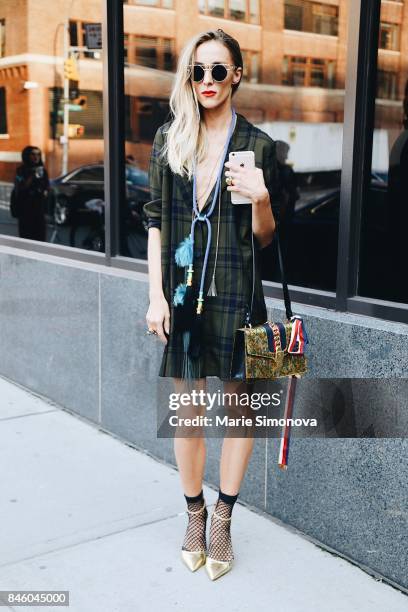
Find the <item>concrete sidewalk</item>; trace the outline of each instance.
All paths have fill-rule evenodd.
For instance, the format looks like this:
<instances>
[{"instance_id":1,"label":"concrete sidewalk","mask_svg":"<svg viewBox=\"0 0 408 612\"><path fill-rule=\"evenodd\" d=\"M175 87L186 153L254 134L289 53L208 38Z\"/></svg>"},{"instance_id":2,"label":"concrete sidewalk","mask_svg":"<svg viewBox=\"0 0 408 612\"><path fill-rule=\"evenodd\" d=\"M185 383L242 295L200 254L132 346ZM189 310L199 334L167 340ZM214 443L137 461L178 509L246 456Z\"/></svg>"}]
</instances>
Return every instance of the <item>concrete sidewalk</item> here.
<instances>
[{"instance_id":1,"label":"concrete sidewalk","mask_svg":"<svg viewBox=\"0 0 408 612\"><path fill-rule=\"evenodd\" d=\"M167 612L172 610L241 612L245 611L304 612L401 612L407 610L408 597L392 587L376 580L352 564L321 549L292 530L239 504L235 505L232 532L236 561L232 572L215 582L209 580L203 567L192 575L182 563L179 552L187 520L177 471L132 448L88 423L0 378L0 461L1 469L0 590L69 590L71 612ZM207 504L215 503L216 491L205 487ZM40 612L51 607L29 607Z\"/></svg>"}]
</instances>

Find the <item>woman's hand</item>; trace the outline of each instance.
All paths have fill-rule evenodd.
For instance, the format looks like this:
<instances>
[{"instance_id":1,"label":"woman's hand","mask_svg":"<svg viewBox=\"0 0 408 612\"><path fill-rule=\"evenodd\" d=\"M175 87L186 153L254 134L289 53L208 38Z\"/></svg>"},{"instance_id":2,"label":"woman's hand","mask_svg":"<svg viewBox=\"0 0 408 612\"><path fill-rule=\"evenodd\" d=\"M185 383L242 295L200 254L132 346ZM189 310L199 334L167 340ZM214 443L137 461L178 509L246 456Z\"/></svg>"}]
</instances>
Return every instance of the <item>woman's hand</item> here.
<instances>
[{"instance_id":1,"label":"woman's hand","mask_svg":"<svg viewBox=\"0 0 408 612\"><path fill-rule=\"evenodd\" d=\"M158 337L163 343L167 344L167 340L165 333L169 334L170 324L170 313L168 303L163 294L156 296L151 296L148 311L146 315L146 321L149 330L156 330Z\"/></svg>"},{"instance_id":2,"label":"woman's hand","mask_svg":"<svg viewBox=\"0 0 408 612\"><path fill-rule=\"evenodd\" d=\"M235 191L251 200L253 204L263 203L269 199L269 194L264 181L263 170L259 168L250 168L242 167L229 161L224 164L228 169L225 173L226 176L233 178L233 185L227 187L227 191Z\"/></svg>"}]
</instances>

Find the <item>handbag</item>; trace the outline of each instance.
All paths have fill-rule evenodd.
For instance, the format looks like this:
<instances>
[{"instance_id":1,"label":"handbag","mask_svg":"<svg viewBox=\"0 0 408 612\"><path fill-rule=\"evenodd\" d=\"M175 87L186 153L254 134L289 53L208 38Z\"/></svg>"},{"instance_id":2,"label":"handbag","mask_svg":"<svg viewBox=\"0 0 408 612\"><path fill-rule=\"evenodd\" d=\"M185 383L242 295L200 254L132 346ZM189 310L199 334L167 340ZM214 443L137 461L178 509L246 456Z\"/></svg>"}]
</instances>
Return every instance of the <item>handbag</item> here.
<instances>
[{"instance_id":1,"label":"handbag","mask_svg":"<svg viewBox=\"0 0 408 612\"><path fill-rule=\"evenodd\" d=\"M235 330L230 374L231 379L252 382L259 380L267 380L292 376L299 378L307 372L307 359L305 355L305 345L309 342L304 323L301 317L292 313L290 296L285 274L278 230L275 230L286 314L286 320L275 322L267 321L263 324L252 326L251 321L254 294L255 278L255 259L253 235L252 241L253 276L251 306L247 313L244 327Z\"/></svg>"},{"instance_id":2,"label":"handbag","mask_svg":"<svg viewBox=\"0 0 408 612\"><path fill-rule=\"evenodd\" d=\"M275 231L286 315L286 320L275 322L267 321L263 324L252 326L251 320L254 296L255 280L255 259L253 233L252 234L252 269L253 275L251 306L247 311L245 325L235 331L230 373L231 379L251 382L289 377L288 386L283 416L284 420L279 450L278 465L281 469L287 469L292 416L295 398L296 382L307 370L307 359L305 355L305 345L309 343L303 319L299 316L292 313L290 296L286 279L279 237L278 227Z\"/></svg>"}]
</instances>

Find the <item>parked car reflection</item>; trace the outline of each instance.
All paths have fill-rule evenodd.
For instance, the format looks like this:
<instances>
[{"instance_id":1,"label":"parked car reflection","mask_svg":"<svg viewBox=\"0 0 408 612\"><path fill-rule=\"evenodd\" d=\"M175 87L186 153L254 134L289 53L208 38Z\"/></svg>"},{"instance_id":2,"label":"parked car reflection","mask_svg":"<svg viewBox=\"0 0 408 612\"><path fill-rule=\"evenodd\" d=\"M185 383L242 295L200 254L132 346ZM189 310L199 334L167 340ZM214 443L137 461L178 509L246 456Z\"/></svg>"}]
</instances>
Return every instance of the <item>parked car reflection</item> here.
<instances>
[{"instance_id":1,"label":"parked car reflection","mask_svg":"<svg viewBox=\"0 0 408 612\"><path fill-rule=\"evenodd\" d=\"M104 251L104 164L96 163L79 167L50 181L50 194L49 215L54 223L55 229L54 234L58 234L61 241L59 228L69 228L68 245L94 250ZM148 174L135 165L126 164L126 207L122 212L121 229L124 233L125 247L126 254L133 257L145 257L147 238L146 219L143 209L144 203L150 200Z\"/></svg>"},{"instance_id":2,"label":"parked car reflection","mask_svg":"<svg viewBox=\"0 0 408 612\"><path fill-rule=\"evenodd\" d=\"M296 204L292 222L288 228L282 228L282 247L287 278L290 284L335 292L336 286L338 237L340 202L340 186L316 195L301 193L301 198ZM387 219L387 183L380 176L372 175L369 204L363 212L360 257L361 266L365 271L368 284L378 292L379 288L378 278L386 278L388 263L385 246L392 237ZM261 251L262 271L262 279L280 282L280 277L275 240L271 245ZM384 298L387 295L386 283L382 283Z\"/></svg>"}]
</instances>

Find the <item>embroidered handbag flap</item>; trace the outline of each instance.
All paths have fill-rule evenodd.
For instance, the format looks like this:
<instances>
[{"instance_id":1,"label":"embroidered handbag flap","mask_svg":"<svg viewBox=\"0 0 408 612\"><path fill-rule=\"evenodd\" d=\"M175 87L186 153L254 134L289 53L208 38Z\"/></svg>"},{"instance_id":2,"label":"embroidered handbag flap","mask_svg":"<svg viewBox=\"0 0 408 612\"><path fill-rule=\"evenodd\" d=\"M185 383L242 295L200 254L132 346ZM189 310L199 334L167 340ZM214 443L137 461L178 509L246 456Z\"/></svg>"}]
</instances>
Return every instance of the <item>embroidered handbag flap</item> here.
<instances>
[{"instance_id":1,"label":"embroidered handbag flap","mask_svg":"<svg viewBox=\"0 0 408 612\"><path fill-rule=\"evenodd\" d=\"M245 333L245 341L246 351L248 355L272 359L276 359L277 353L286 351L287 338L290 338L291 330L291 321L285 324L280 322L276 323L267 322L252 328L243 328Z\"/></svg>"}]
</instances>

